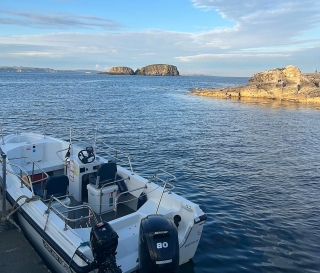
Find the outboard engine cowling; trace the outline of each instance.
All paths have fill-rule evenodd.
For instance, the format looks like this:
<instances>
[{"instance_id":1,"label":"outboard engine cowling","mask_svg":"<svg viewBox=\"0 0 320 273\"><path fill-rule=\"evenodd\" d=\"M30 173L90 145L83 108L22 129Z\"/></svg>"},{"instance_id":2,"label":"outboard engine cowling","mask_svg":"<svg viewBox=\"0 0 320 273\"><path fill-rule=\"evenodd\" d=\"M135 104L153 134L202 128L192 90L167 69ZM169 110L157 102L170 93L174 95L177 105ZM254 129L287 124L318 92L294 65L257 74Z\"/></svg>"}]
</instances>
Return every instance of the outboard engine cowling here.
<instances>
[{"instance_id":1,"label":"outboard engine cowling","mask_svg":"<svg viewBox=\"0 0 320 273\"><path fill-rule=\"evenodd\" d=\"M90 242L93 254L95 261L95 267L99 270L98 273L121 273L122 271L117 265L115 255L116 255L116 251L118 244L118 240L119 236L114 230L109 223L103 221L93 226L90 235Z\"/></svg>"},{"instance_id":2,"label":"outboard engine cowling","mask_svg":"<svg viewBox=\"0 0 320 273\"><path fill-rule=\"evenodd\" d=\"M179 268L179 248L177 227L175 225L170 219L162 215L150 215L141 220L139 235L139 272L143 273L174 272L178 272Z\"/></svg>"}]
</instances>

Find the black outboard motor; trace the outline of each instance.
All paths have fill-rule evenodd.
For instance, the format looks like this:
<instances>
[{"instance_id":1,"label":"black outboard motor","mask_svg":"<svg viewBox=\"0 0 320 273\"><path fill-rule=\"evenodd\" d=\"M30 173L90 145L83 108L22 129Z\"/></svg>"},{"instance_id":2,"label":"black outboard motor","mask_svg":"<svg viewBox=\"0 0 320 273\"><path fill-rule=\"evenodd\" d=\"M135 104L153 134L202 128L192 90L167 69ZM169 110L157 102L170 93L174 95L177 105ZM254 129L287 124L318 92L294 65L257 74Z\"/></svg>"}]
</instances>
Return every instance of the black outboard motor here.
<instances>
[{"instance_id":1,"label":"black outboard motor","mask_svg":"<svg viewBox=\"0 0 320 273\"><path fill-rule=\"evenodd\" d=\"M96 265L95 267L99 270L98 273L120 273L123 271L117 266L115 257L118 244L118 240L119 236L110 225L109 223L105 222L100 222L92 227L90 235L90 242L92 250Z\"/></svg>"},{"instance_id":2,"label":"black outboard motor","mask_svg":"<svg viewBox=\"0 0 320 273\"><path fill-rule=\"evenodd\" d=\"M177 228L173 222L165 216L156 214L158 215L150 215L143 219L141 221L139 236L139 273L179 272L179 248Z\"/></svg>"}]
</instances>

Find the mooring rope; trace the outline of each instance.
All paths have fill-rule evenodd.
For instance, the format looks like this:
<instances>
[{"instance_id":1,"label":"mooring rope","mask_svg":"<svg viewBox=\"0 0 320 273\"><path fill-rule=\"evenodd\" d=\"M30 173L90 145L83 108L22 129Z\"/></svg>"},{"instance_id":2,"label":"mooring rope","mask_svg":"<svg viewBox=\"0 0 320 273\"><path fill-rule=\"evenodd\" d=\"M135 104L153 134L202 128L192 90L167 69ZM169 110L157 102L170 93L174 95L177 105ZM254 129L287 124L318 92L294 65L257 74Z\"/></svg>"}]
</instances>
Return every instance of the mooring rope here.
<instances>
[{"instance_id":1,"label":"mooring rope","mask_svg":"<svg viewBox=\"0 0 320 273\"><path fill-rule=\"evenodd\" d=\"M6 220L10 222L17 227L18 230L21 231L20 227L11 219L11 216L21 207L25 204L30 202L32 201L36 201L40 199L40 197L39 196L35 196L31 197L31 198L24 195L21 195L14 203L12 208L13 210L7 215ZM25 198L25 201L20 206L16 207L17 203L24 198Z\"/></svg>"}]
</instances>

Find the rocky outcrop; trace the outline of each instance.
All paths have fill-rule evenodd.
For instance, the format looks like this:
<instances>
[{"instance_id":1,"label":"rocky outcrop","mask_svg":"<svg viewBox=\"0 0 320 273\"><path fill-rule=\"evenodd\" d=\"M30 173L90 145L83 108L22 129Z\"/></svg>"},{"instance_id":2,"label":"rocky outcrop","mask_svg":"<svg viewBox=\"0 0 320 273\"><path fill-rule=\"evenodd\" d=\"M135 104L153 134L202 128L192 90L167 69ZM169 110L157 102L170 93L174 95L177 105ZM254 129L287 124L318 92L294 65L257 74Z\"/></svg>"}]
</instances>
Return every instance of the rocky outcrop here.
<instances>
[{"instance_id":1,"label":"rocky outcrop","mask_svg":"<svg viewBox=\"0 0 320 273\"><path fill-rule=\"evenodd\" d=\"M192 94L203 96L207 96L221 98L258 98L275 99L299 102L320 102L320 90L319 85L320 77L320 73L308 74L302 74L300 70L296 67L290 65L284 68L278 68L265 71L255 74L249 81L248 86L238 86L219 89L206 89L202 90L198 89L191 91Z\"/></svg>"},{"instance_id":2,"label":"rocky outcrop","mask_svg":"<svg viewBox=\"0 0 320 273\"><path fill-rule=\"evenodd\" d=\"M133 70L131 68L127 67L113 67L109 70L108 74L113 75L133 75L135 74Z\"/></svg>"},{"instance_id":3,"label":"rocky outcrop","mask_svg":"<svg viewBox=\"0 0 320 273\"><path fill-rule=\"evenodd\" d=\"M176 66L164 64L152 64L154 65L149 65L136 70L135 73L137 75L159 76L179 76L179 72Z\"/></svg>"},{"instance_id":4,"label":"rocky outcrop","mask_svg":"<svg viewBox=\"0 0 320 273\"><path fill-rule=\"evenodd\" d=\"M281 69L278 68L261 72L254 75L249 81L249 85L258 85L256 86L265 85L269 85L270 87L274 86L291 85L299 85L303 84L304 86L308 85L312 85L312 84L308 78L302 74L300 70L296 67L290 65L285 68L281 68Z\"/></svg>"}]
</instances>

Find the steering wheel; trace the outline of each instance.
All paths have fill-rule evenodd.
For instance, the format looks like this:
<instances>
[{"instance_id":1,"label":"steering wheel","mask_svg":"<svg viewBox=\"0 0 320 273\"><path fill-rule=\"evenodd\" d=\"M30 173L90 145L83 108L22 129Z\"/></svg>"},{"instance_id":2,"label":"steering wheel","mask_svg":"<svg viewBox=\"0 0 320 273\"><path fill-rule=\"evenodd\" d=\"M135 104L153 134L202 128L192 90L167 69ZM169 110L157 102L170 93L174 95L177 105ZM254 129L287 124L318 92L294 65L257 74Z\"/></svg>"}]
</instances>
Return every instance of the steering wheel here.
<instances>
[{"instance_id":1,"label":"steering wheel","mask_svg":"<svg viewBox=\"0 0 320 273\"><path fill-rule=\"evenodd\" d=\"M89 146L88 148L87 146L85 150L81 150L78 154L78 157L80 161L84 164L92 163L95 159L95 155L93 149L93 147Z\"/></svg>"}]
</instances>

